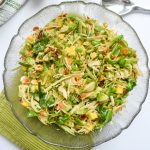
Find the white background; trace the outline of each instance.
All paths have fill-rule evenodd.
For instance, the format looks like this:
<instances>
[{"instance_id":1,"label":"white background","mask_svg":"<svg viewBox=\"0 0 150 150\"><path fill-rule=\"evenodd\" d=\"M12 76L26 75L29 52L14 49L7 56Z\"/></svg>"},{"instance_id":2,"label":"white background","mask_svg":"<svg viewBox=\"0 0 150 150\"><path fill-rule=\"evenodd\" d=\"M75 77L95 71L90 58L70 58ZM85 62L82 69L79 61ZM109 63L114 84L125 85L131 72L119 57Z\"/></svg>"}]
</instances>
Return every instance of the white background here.
<instances>
[{"instance_id":1,"label":"white background","mask_svg":"<svg viewBox=\"0 0 150 150\"><path fill-rule=\"evenodd\" d=\"M150 150L150 98L150 94L148 94L147 98L144 104L140 113L133 122L128 129L123 131L121 135L120 135L114 139L97 147L93 148L93 150ZM29 2L10 20L4 25L0 28L0 74L1 76L2 75L3 69L3 60L11 39L13 35L17 33L17 30L24 20L25 20L40 10L40 9L49 4L55 3L59 3L61 0L29 0ZM135 13L124 17L124 21L125 19L137 32L149 56L150 56L150 14L143 14ZM19 150L16 146L12 144L6 139L0 135L0 150ZM149 7L150 10L150 1L146 0L134 0L134 2L135 2L141 6ZM0 85L0 89L3 89L3 85L2 78L0 75Z\"/></svg>"}]
</instances>

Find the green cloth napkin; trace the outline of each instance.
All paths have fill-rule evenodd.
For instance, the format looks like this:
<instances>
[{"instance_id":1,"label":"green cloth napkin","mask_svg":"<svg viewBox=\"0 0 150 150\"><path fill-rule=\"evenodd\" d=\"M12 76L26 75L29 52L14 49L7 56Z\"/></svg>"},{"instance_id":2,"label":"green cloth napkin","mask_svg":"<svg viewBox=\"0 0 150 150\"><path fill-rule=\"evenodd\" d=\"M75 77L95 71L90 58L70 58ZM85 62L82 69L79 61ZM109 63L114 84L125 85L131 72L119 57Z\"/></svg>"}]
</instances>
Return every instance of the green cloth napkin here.
<instances>
[{"instance_id":1,"label":"green cloth napkin","mask_svg":"<svg viewBox=\"0 0 150 150\"><path fill-rule=\"evenodd\" d=\"M20 123L15 117L12 112L8 102L7 101L5 97L3 91L0 95L0 134L7 138L10 141L19 147L24 150L71 150L71 149L59 147L57 147L50 145L47 144L42 141L28 132ZM83 149L81 150L90 150L87 148Z\"/></svg>"}]
</instances>

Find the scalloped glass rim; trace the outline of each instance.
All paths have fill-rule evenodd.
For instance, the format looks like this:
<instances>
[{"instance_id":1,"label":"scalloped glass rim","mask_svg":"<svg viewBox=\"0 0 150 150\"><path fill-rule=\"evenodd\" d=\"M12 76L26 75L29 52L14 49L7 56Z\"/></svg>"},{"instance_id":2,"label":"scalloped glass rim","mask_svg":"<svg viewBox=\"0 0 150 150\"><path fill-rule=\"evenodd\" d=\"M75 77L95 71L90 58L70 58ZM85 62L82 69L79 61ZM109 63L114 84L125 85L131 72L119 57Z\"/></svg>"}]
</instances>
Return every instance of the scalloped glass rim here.
<instances>
[{"instance_id":1,"label":"scalloped glass rim","mask_svg":"<svg viewBox=\"0 0 150 150\"><path fill-rule=\"evenodd\" d=\"M6 97L9 102L13 112L16 117L27 130L32 134L36 136L43 141L49 144L65 147L72 148L76 148L91 147L99 145L112 139L119 135L122 131L128 127L140 111L143 103L145 100L147 95L149 83L149 78L148 57L146 51L143 46L141 42L133 28L127 23L118 15L111 11L106 9L99 5L94 3L87 3L79 1L75 1L73 2L63 2L57 5L50 5L44 8L40 11L25 21L20 27L17 34L12 39L8 49L5 57L4 64L5 69L3 73L4 90ZM42 135L36 129L36 131L32 128L28 126L28 121L22 118L18 112L16 105L16 100L14 95L13 97L11 90L16 88L16 87L12 80L11 80L16 72L12 73L13 66L17 66L17 59L19 59L18 54L14 52L15 50L19 52L20 44L24 42L24 38L31 32L28 28L32 29L33 26L37 25L42 26L48 22L48 18L50 20L55 17L62 12L67 12L76 13L82 15L84 14L97 19L100 21L99 18L104 21L108 22L108 26L110 26L120 33L124 33L127 40L132 47L136 49L139 57L139 62L140 68L143 72L143 76L138 79L138 83L134 90L129 94L129 100L134 99L134 101L129 101L126 108L125 108L119 113L114 116L112 120L115 123L111 124L107 124L102 131L103 132L98 131L90 134L88 137L92 139L86 143L86 141L81 141L84 137L76 136L77 140L79 137L80 144L71 136L70 141L73 139L73 142L69 144L65 141L51 141ZM54 13L47 18L46 14L52 11L53 9ZM68 134L62 133L60 134L65 135L65 138L69 138ZM58 130L56 134L59 135ZM56 133L54 131L53 135ZM87 140L89 138L86 136ZM138 93L142 92L143 94ZM131 105L133 105L131 109ZM10 64L11 61L11 66ZM11 75L11 79L10 78Z\"/></svg>"}]
</instances>

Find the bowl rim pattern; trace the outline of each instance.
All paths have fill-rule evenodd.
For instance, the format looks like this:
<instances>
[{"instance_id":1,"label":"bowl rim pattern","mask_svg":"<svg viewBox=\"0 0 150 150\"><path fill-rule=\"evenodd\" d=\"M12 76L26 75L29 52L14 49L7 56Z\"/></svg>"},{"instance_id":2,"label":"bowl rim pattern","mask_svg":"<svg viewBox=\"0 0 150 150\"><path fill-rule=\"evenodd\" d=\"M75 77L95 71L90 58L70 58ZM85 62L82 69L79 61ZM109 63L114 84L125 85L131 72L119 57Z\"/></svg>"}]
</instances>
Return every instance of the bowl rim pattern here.
<instances>
[{"instance_id":1,"label":"bowl rim pattern","mask_svg":"<svg viewBox=\"0 0 150 150\"><path fill-rule=\"evenodd\" d=\"M88 5L93 4L98 6L112 13L113 15L118 17L118 19L128 26L133 31L135 35L138 40L138 41L141 46L146 58L146 67L149 71L149 74L150 72L150 70L148 64L148 56L146 50L143 45L141 41L136 32L130 24L123 20L123 18L114 12L105 8L99 4L92 2L74 1L68 1L66 2L62 2L58 4L55 4L49 5L43 8L39 11L24 21L20 26L17 32L17 34L15 34L11 40L8 48L5 55L4 62L3 80L4 88L4 93L6 98L9 103L10 106L13 113L17 119L24 127L28 132L37 137L44 142L48 144L50 144L56 146L60 146L66 148L79 148L94 147L104 143L113 139L121 134L123 130L127 129L133 121L135 118L139 113L141 111L142 105L145 101L148 93L149 85L149 78L147 79L146 92L144 96L144 97L143 101L139 104L139 109L133 117L131 121L123 128L120 128L120 131L115 135L108 139L103 141L104 142L98 142L95 144L91 144L85 145L81 147L82 146L68 146L56 143L50 142L45 140L40 136L36 133L27 127L25 124L17 115L10 100L8 98L6 90L5 81L5 75L7 71L6 63L10 48L15 38L18 36L23 25L25 25L28 21L36 16L46 9L49 8L53 7L57 7L63 5L71 3L81 3L85 5ZM150 78L150 74L148 75Z\"/></svg>"}]
</instances>

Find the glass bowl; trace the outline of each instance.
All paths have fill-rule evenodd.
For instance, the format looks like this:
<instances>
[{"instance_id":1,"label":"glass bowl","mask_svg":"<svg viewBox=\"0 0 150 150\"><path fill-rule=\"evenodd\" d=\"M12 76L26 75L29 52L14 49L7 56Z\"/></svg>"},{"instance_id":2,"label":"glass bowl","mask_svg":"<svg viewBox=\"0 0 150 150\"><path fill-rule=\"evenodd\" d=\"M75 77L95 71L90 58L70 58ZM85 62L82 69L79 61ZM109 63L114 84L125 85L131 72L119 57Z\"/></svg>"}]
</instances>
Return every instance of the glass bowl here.
<instances>
[{"instance_id":1,"label":"glass bowl","mask_svg":"<svg viewBox=\"0 0 150 150\"><path fill-rule=\"evenodd\" d=\"M128 127L139 112L148 92L149 76L148 62L148 58L146 52L133 28L122 19L121 17L97 4L93 3L86 3L77 1L79 2L64 2L58 5L51 5L46 7L30 18L25 21L21 26L18 31L17 35L14 36L11 42L6 55L4 64L5 68L4 75L3 74L5 94L8 101L10 102L13 112L17 118L28 131L42 140L47 143L53 145L66 147L73 148L79 148L96 146L105 142L119 135L122 131ZM85 15L97 19L100 23L104 22L104 21L108 23L109 28L111 28L118 32L118 34L123 34L125 38L128 42L130 47L135 49L139 58L139 66L141 70L143 75L138 78L137 85L130 93L127 99L128 101L125 108L114 116L111 123L109 123L104 127L102 131L93 132L87 135L81 135L73 136L67 133L62 130L55 130L58 128L55 126L46 126L41 123L38 119L33 118L31 119L27 118L27 110L21 106L19 102L18 91L19 77L21 76L21 72L17 70L12 70L18 66L19 56L19 51L21 46L24 42L27 35L31 34L33 26L38 26L42 27L51 20L63 12L72 13L79 15Z\"/></svg>"}]
</instances>

